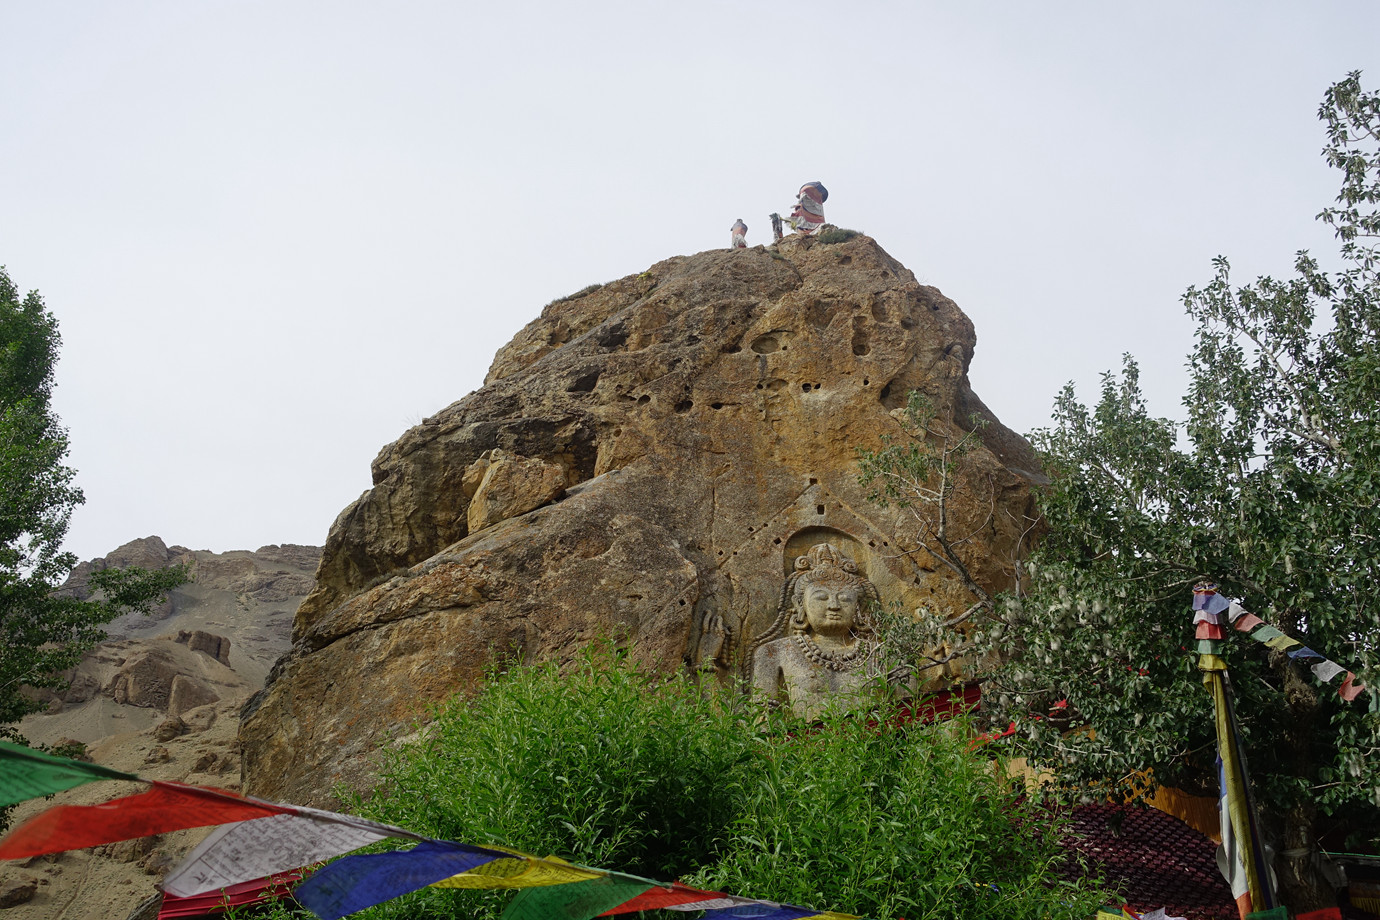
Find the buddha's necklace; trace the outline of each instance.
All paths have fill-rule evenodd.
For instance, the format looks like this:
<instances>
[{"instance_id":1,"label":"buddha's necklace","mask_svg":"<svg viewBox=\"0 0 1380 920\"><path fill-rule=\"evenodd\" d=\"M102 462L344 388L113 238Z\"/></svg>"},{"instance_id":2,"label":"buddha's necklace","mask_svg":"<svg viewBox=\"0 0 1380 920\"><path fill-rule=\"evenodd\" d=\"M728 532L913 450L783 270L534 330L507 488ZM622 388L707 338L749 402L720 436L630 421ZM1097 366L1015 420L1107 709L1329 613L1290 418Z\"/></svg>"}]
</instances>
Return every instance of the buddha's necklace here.
<instances>
[{"instance_id":1,"label":"buddha's necklace","mask_svg":"<svg viewBox=\"0 0 1380 920\"><path fill-rule=\"evenodd\" d=\"M816 664L837 672L845 672L853 670L865 660L866 643L861 639L850 650L826 650L805 634L796 633L793 638L805 658Z\"/></svg>"}]
</instances>

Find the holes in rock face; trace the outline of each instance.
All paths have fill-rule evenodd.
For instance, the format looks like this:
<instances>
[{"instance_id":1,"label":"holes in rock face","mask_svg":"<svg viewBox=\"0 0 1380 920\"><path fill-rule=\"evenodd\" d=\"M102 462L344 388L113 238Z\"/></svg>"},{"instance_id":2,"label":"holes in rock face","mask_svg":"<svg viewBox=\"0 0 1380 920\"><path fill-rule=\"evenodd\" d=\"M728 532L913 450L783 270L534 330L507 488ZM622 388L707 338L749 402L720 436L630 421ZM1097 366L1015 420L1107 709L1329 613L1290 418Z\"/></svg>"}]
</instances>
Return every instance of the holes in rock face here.
<instances>
[{"instance_id":1,"label":"holes in rock face","mask_svg":"<svg viewBox=\"0 0 1380 920\"><path fill-rule=\"evenodd\" d=\"M691 334L685 337L685 343L689 345L694 345L699 343L700 339L698 335Z\"/></svg>"},{"instance_id":2,"label":"holes in rock face","mask_svg":"<svg viewBox=\"0 0 1380 920\"><path fill-rule=\"evenodd\" d=\"M890 277L889 271L883 270L881 273L881 278L885 279Z\"/></svg>"},{"instance_id":3,"label":"holes in rock face","mask_svg":"<svg viewBox=\"0 0 1380 920\"><path fill-rule=\"evenodd\" d=\"M613 433L613 437L616 438L621 437L622 433L621 427L614 429Z\"/></svg>"},{"instance_id":4,"label":"holes in rock face","mask_svg":"<svg viewBox=\"0 0 1380 920\"><path fill-rule=\"evenodd\" d=\"M741 346L735 343L727 343L721 347L721 352L727 354L735 354L741 352Z\"/></svg>"},{"instance_id":5,"label":"holes in rock face","mask_svg":"<svg viewBox=\"0 0 1380 920\"><path fill-rule=\"evenodd\" d=\"M678 414L683 414L689 411L693 408L693 401L689 399L683 399L675 404L674 411Z\"/></svg>"},{"instance_id":6,"label":"holes in rock face","mask_svg":"<svg viewBox=\"0 0 1380 920\"><path fill-rule=\"evenodd\" d=\"M781 390L787 385L786 381L778 378L772 378L758 383L755 389L762 390L764 389L773 392L777 392Z\"/></svg>"},{"instance_id":7,"label":"holes in rock face","mask_svg":"<svg viewBox=\"0 0 1380 920\"><path fill-rule=\"evenodd\" d=\"M721 410L725 405L721 402L715 402L711 404L711 408L715 410Z\"/></svg>"},{"instance_id":8,"label":"holes in rock face","mask_svg":"<svg viewBox=\"0 0 1380 920\"><path fill-rule=\"evenodd\" d=\"M626 344L628 337L625 325L620 322L601 332L595 341L601 348L610 349L621 347Z\"/></svg>"},{"instance_id":9,"label":"holes in rock face","mask_svg":"<svg viewBox=\"0 0 1380 920\"><path fill-rule=\"evenodd\" d=\"M569 384L567 388L567 393L585 393L592 392L596 385L600 375L597 369L578 377Z\"/></svg>"},{"instance_id":10,"label":"holes in rock face","mask_svg":"<svg viewBox=\"0 0 1380 920\"><path fill-rule=\"evenodd\" d=\"M766 333L754 339L750 345L751 350L758 354L767 354L781 350L781 343L775 334L771 333Z\"/></svg>"},{"instance_id":11,"label":"holes in rock face","mask_svg":"<svg viewBox=\"0 0 1380 920\"><path fill-rule=\"evenodd\" d=\"M812 387L810 383L806 383L801 386L802 392L809 393Z\"/></svg>"},{"instance_id":12,"label":"holes in rock face","mask_svg":"<svg viewBox=\"0 0 1380 920\"><path fill-rule=\"evenodd\" d=\"M863 378L862 384L865 388L866 387L870 385L870 381L867 377Z\"/></svg>"},{"instance_id":13,"label":"holes in rock face","mask_svg":"<svg viewBox=\"0 0 1380 920\"><path fill-rule=\"evenodd\" d=\"M687 601L683 598L679 600L679 605L681 606L685 606L687 602L685 602Z\"/></svg>"},{"instance_id":14,"label":"holes in rock face","mask_svg":"<svg viewBox=\"0 0 1380 920\"><path fill-rule=\"evenodd\" d=\"M887 309L884 303L880 301L874 301L871 305L871 311L873 318L876 322L883 323L888 321Z\"/></svg>"},{"instance_id":15,"label":"holes in rock face","mask_svg":"<svg viewBox=\"0 0 1380 920\"><path fill-rule=\"evenodd\" d=\"M651 397L645 394L637 398L637 403L640 405L645 405L651 401Z\"/></svg>"},{"instance_id":16,"label":"holes in rock face","mask_svg":"<svg viewBox=\"0 0 1380 920\"><path fill-rule=\"evenodd\" d=\"M818 482L817 478L812 477L808 479L810 485L814 485L818 484Z\"/></svg>"},{"instance_id":17,"label":"holes in rock face","mask_svg":"<svg viewBox=\"0 0 1380 920\"><path fill-rule=\"evenodd\" d=\"M754 353L761 354L769 354L774 352L787 350L789 337L793 334L788 330L773 330L762 334L753 339L749 346Z\"/></svg>"},{"instance_id":18,"label":"holes in rock face","mask_svg":"<svg viewBox=\"0 0 1380 920\"><path fill-rule=\"evenodd\" d=\"M852 321L852 353L856 356L863 356L870 352L867 330L861 317L855 314Z\"/></svg>"},{"instance_id":19,"label":"holes in rock face","mask_svg":"<svg viewBox=\"0 0 1380 920\"><path fill-rule=\"evenodd\" d=\"M847 265L851 264L852 260L851 256L846 255L839 259L839 264L843 265Z\"/></svg>"},{"instance_id":20,"label":"holes in rock face","mask_svg":"<svg viewBox=\"0 0 1380 920\"><path fill-rule=\"evenodd\" d=\"M780 537L774 539L773 543L776 545L781 545L782 541Z\"/></svg>"},{"instance_id":21,"label":"holes in rock face","mask_svg":"<svg viewBox=\"0 0 1380 920\"><path fill-rule=\"evenodd\" d=\"M817 515L823 515L825 512L825 506L821 504L816 506L816 511Z\"/></svg>"},{"instance_id":22,"label":"holes in rock face","mask_svg":"<svg viewBox=\"0 0 1380 920\"><path fill-rule=\"evenodd\" d=\"M891 386L889 383L883 387L879 394L879 400L884 403L890 398Z\"/></svg>"}]
</instances>

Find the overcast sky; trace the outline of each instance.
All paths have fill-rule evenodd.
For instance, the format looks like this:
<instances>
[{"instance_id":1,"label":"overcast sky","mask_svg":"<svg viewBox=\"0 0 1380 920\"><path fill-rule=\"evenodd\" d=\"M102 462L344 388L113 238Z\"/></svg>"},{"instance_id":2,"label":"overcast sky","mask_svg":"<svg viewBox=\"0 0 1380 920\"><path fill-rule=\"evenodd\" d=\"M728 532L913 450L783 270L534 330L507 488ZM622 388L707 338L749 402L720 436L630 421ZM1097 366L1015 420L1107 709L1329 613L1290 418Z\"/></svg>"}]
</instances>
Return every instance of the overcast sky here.
<instances>
[{"instance_id":1,"label":"overcast sky","mask_svg":"<svg viewBox=\"0 0 1380 920\"><path fill-rule=\"evenodd\" d=\"M0 1L0 260L21 290L38 289L60 321L64 343L55 398L87 502L74 516L68 547L88 559L141 535L217 551L286 542L322 544L335 515L369 486L370 460L402 431L478 387L495 351L554 297L642 270L662 258L726 246L736 217L749 224L749 244L770 242L769 212L786 212L804 180L827 184L829 221L868 233L919 277L956 300L978 327L973 387L1007 425L1023 433L1046 423L1056 391L1068 380L1093 399L1100 375L1134 352L1155 412L1178 416L1191 330L1179 301L1185 287L1209 280L1213 255L1228 255L1239 279L1290 272L1295 250L1334 251L1331 233L1312 219L1337 193L1315 114L1326 86L1359 68L1367 89L1380 85L1380 3L1114 3L878 2L672 3L42 2Z\"/></svg>"}]
</instances>

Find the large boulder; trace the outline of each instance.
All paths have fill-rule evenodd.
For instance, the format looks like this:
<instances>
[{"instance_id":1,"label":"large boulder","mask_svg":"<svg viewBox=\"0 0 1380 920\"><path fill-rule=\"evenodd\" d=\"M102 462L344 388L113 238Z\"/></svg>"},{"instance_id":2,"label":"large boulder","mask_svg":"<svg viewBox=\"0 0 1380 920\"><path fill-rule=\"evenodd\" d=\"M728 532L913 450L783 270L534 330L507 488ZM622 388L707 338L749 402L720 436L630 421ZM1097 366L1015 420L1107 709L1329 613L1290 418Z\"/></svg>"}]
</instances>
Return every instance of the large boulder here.
<instances>
[{"instance_id":1,"label":"large boulder","mask_svg":"<svg viewBox=\"0 0 1380 920\"><path fill-rule=\"evenodd\" d=\"M241 736L246 791L311 804L329 804L334 784L369 785L379 744L412 731L426 704L474 687L497 660L568 660L583 644L611 635L647 666L667 671L690 667L733 679L749 641L775 617L782 580L796 557L818 542L832 542L855 559L888 602L962 611L972 601L960 581L899 540L908 513L871 504L858 481L856 451L902 435L900 416L910 390L922 390L939 410L937 425L957 436L982 419L982 447L963 455L950 514L952 531L972 536L963 551L976 580L992 591L1008 587L1029 526L1037 461L1025 440L1001 426L969 388L967 373L976 342L973 325L952 301L915 278L870 238L859 236L837 245L792 237L775 246L671 258L646 271L551 304L498 353L484 387L402 435L373 461L373 487L339 515L330 532L313 589L296 614L292 648L245 711ZM474 509L494 479L495 460L536 465L510 493L528 496L491 513Z\"/></svg>"}]
</instances>

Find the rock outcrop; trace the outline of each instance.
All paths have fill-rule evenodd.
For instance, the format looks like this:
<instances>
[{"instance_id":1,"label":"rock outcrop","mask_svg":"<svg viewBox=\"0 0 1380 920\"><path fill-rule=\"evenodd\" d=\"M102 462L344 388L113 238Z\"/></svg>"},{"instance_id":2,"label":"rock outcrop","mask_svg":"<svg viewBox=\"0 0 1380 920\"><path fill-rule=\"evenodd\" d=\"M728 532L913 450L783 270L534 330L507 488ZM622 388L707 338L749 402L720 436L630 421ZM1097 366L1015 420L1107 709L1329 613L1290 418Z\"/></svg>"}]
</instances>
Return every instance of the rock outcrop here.
<instances>
[{"instance_id":1,"label":"rock outcrop","mask_svg":"<svg viewBox=\"0 0 1380 920\"><path fill-rule=\"evenodd\" d=\"M71 674L71 686L60 692L42 691L49 710L24 719L19 730L33 742L86 750L89 761L150 778L237 789L241 770L237 735L239 711L252 692L260 688L272 663L288 649L292 614L309 589L320 554L319 548L287 545L218 554L166 545L156 536L130 542L106 557L79 565L63 589L84 597L90 572L112 566L187 565L193 581L174 590L166 603L151 617L128 616L107 625L112 637L88 653ZM37 920L59 916L72 920L100 920L124 916L152 895L157 878L208 832L202 829L0 865L0 901L6 920ZM142 790L137 783L96 783L16 806L14 820L20 822L52 804L92 804Z\"/></svg>"},{"instance_id":2,"label":"rock outcrop","mask_svg":"<svg viewBox=\"0 0 1380 920\"><path fill-rule=\"evenodd\" d=\"M775 246L671 258L639 274L552 303L497 354L485 386L385 446L373 464L373 488L341 513L331 529L312 592L297 611L291 650L246 710L241 729L246 790L257 795L325 805L336 782L368 786L378 744L411 731L425 704L474 687L495 659L564 660L602 634L628 644L637 659L656 669L711 668L724 680L737 668L746 645L774 616L783 575L809 546L830 541L858 561L886 601L962 610L971 600L957 580L919 555L907 555L905 512L870 504L859 484L855 450L902 434L899 415L911 390L923 391L939 410L938 424L957 434L981 418L983 448L964 455L949 520L956 531L973 534L966 562L988 589L1007 588L1029 521L1037 461L1024 439L1002 427L970 389L966 373L977 342L972 324L953 302L915 277L868 237L837 244L791 237Z\"/></svg>"}]
</instances>

